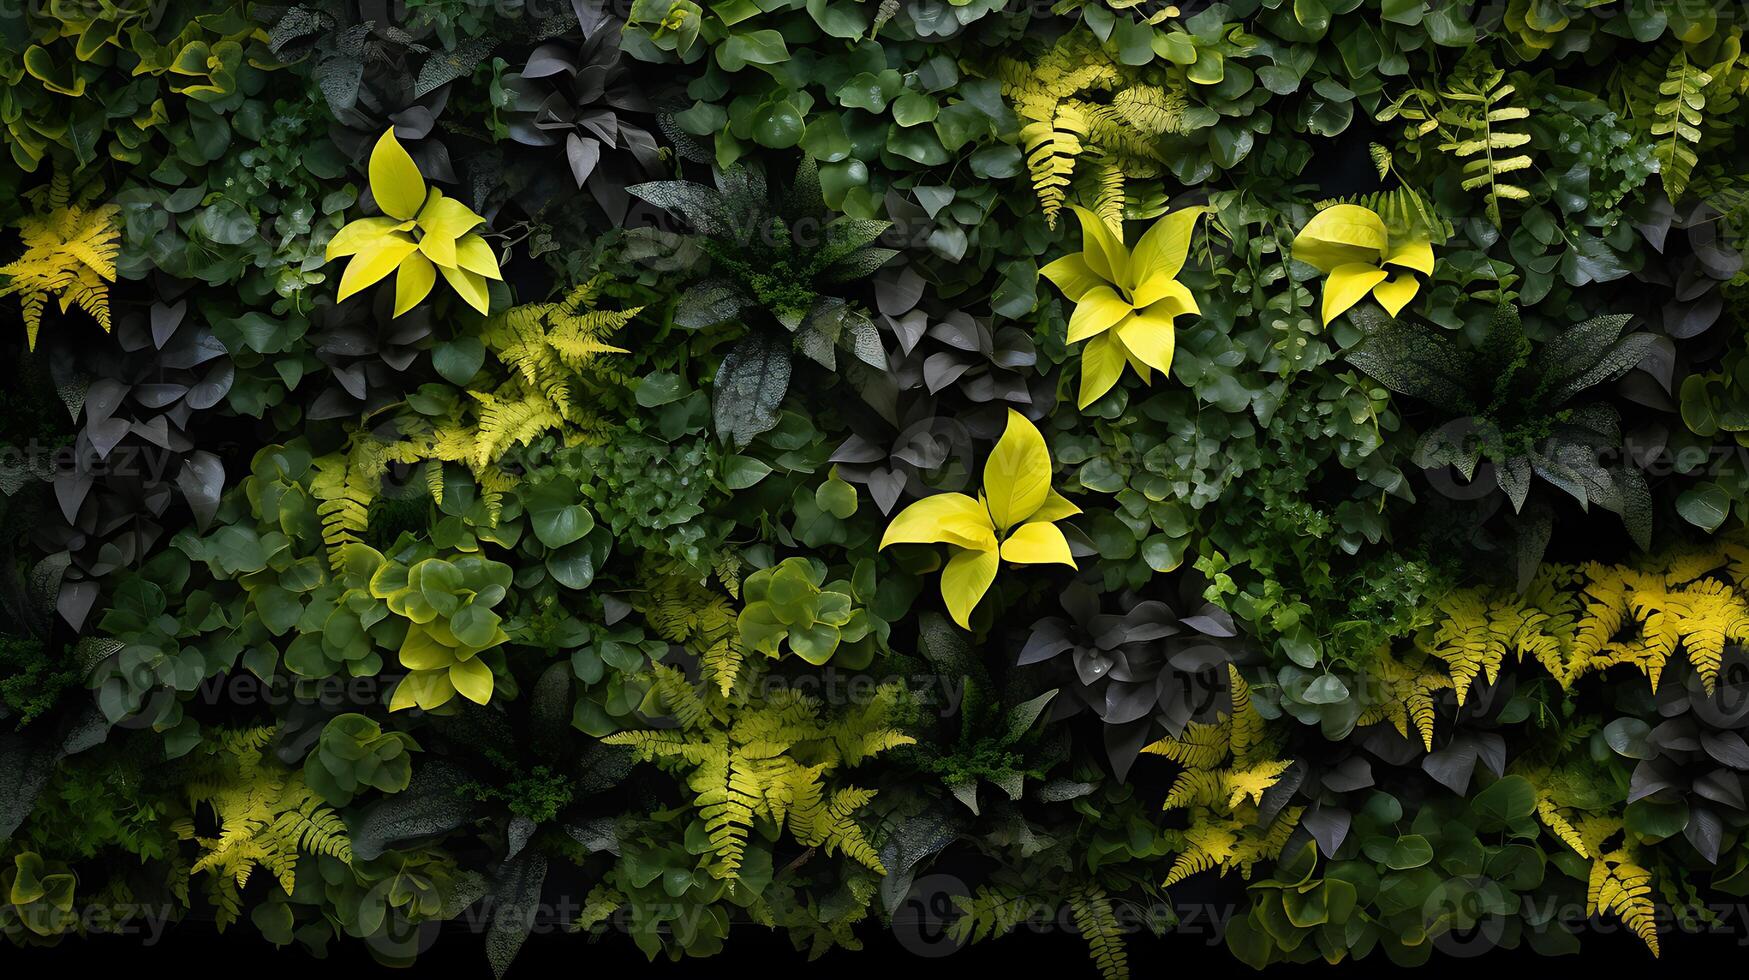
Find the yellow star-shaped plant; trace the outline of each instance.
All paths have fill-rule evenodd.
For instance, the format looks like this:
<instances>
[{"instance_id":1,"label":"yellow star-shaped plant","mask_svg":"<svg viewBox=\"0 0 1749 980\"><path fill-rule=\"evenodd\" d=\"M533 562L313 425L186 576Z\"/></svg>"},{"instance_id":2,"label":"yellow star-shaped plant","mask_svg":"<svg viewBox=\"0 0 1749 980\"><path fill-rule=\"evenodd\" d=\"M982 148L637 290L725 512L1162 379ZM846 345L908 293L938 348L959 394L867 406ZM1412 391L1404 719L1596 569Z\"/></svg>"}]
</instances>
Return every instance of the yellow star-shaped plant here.
<instances>
[{"instance_id":1,"label":"yellow star-shaped plant","mask_svg":"<svg viewBox=\"0 0 1749 980\"><path fill-rule=\"evenodd\" d=\"M390 129L379 140L370 157L369 174L372 193L384 216L354 220L343 227L327 245L326 260L352 256L342 275L338 296L341 301L396 271L395 317L407 312L428 295L439 273L472 306L484 314L489 308L488 279L502 279L496 258L487 242L474 230L485 220L459 201L427 186L412 159Z\"/></svg>"},{"instance_id":2,"label":"yellow star-shaped plant","mask_svg":"<svg viewBox=\"0 0 1749 980\"><path fill-rule=\"evenodd\" d=\"M894 518L883 537L881 548L903 543L947 543L953 552L943 570L940 590L953 621L968 629L969 615L994 581L1001 559L1018 564L1059 563L1075 567L1066 538L1054 522L1081 512L1050 487L1051 459L1042 436L1030 421L1010 408L1006 427L984 467L983 491L977 499L962 493L941 493L910 504Z\"/></svg>"},{"instance_id":3,"label":"yellow star-shaped plant","mask_svg":"<svg viewBox=\"0 0 1749 980\"><path fill-rule=\"evenodd\" d=\"M1141 238L1133 253L1099 216L1081 207L1074 208L1083 232L1083 251L1061 257L1039 270L1075 304L1068 326L1067 343L1089 342L1083 351L1078 407L1084 409L1115 386L1127 362L1146 383L1153 369L1168 373L1175 348L1174 319L1180 315L1200 313L1195 298L1177 278L1185 263L1195 222L1209 208L1192 206L1162 216Z\"/></svg>"},{"instance_id":4,"label":"yellow star-shaped plant","mask_svg":"<svg viewBox=\"0 0 1749 980\"><path fill-rule=\"evenodd\" d=\"M1428 240L1394 241L1383 219L1375 211L1353 204L1337 204L1318 212L1294 240L1291 256L1315 267L1328 276L1324 286L1321 316L1325 325L1370 294L1393 317L1416 295L1421 285L1414 274L1432 275L1435 257Z\"/></svg>"}]
</instances>

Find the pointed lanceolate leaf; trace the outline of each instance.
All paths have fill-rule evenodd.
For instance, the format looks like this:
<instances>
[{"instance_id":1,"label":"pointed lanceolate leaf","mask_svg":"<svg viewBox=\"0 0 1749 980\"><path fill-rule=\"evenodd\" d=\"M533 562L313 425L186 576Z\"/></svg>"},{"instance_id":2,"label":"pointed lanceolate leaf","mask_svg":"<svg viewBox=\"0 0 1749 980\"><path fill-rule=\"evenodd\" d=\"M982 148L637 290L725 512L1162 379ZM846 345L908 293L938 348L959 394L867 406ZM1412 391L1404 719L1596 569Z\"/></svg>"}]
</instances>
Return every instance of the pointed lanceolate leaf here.
<instances>
[{"instance_id":1,"label":"pointed lanceolate leaf","mask_svg":"<svg viewBox=\"0 0 1749 980\"><path fill-rule=\"evenodd\" d=\"M329 261L375 248L390 240L394 233L402 229L403 221L388 217L366 217L349 222L336 233L326 246L325 259Z\"/></svg>"},{"instance_id":2,"label":"pointed lanceolate leaf","mask_svg":"<svg viewBox=\"0 0 1749 980\"><path fill-rule=\"evenodd\" d=\"M1121 274L1127 267L1129 258L1127 249L1101 217L1088 209L1075 206L1074 210L1082 230L1082 257L1093 274L1108 282L1119 283Z\"/></svg>"},{"instance_id":3,"label":"pointed lanceolate leaf","mask_svg":"<svg viewBox=\"0 0 1749 980\"><path fill-rule=\"evenodd\" d=\"M436 266L445 279L468 304L483 314L489 312L490 301L488 288L484 277L464 269L445 266Z\"/></svg>"},{"instance_id":4,"label":"pointed lanceolate leaf","mask_svg":"<svg viewBox=\"0 0 1749 980\"><path fill-rule=\"evenodd\" d=\"M1121 375L1126 359L1124 346L1117 339L1115 334L1107 333L1094 338L1082 348L1079 392L1077 402L1078 408L1083 410L1108 392L1116 383Z\"/></svg>"},{"instance_id":5,"label":"pointed lanceolate leaf","mask_svg":"<svg viewBox=\"0 0 1749 980\"><path fill-rule=\"evenodd\" d=\"M1075 306L1071 314L1067 329L1067 343L1073 344L1097 336L1120 322L1134 311L1132 305L1120 297L1114 289L1105 285L1097 285L1085 292Z\"/></svg>"},{"instance_id":6,"label":"pointed lanceolate leaf","mask_svg":"<svg viewBox=\"0 0 1749 980\"><path fill-rule=\"evenodd\" d=\"M993 550L997 545L989 514L984 505L964 494L944 493L926 497L909 505L892 520L883 536L880 547L884 548L894 544L915 543L926 544L945 543L976 550Z\"/></svg>"},{"instance_id":7,"label":"pointed lanceolate leaf","mask_svg":"<svg viewBox=\"0 0 1749 980\"><path fill-rule=\"evenodd\" d=\"M1157 316L1150 311L1145 311L1127 320L1117 328L1116 334L1131 356L1152 368L1164 373L1169 372L1174 354L1176 337L1172 318Z\"/></svg>"},{"instance_id":8,"label":"pointed lanceolate leaf","mask_svg":"<svg viewBox=\"0 0 1749 980\"><path fill-rule=\"evenodd\" d=\"M941 592L951 618L963 628L969 629L969 616L994 581L999 565L999 557L995 550L960 550L945 564L941 579Z\"/></svg>"},{"instance_id":9,"label":"pointed lanceolate leaf","mask_svg":"<svg viewBox=\"0 0 1749 980\"><path fill-rule=\"evenodd\" d=\"M456 263L460 268L477 274L488 279L501 280L502 277L497 259L490 246L478 233L469 233L456 240Z\"/></svg>"},{"instance_id":10,"label":"pointed lanceolate leaf","mask_svg":"<svg viewBox=\"0 0 1749 980\"><path fill-rule=\"evenodd\" d=\"M1050 488L1051 458L1042 436L1031 422L1014 409L1008 409L1006 428L985 465L983 481L986 503L996 527L1004 531L1028 518L1042 506Z\"/></svg>"},{"instance_id":11,"label":"pointed lanceolate leaf","mask_svg":"<svg viewBox=\"0 0 1749 980\"><path fill-rule=\"evenodd\" d=\"M341 279L337 299L343 300L379 281L397 268L403 260L418 247L410 237L396 235L369 250L356 254L349 260Z\"/></svg>"},{"instance_id":12,"label":"pointed lanceolate leaf","mask_svg":"<svg viewBox=\"0 0 1749 980\"><path fill-rule=\"evenodd\" d=\"M372 193L380 209L388 216L404 220L415 218L425 201L427 189L417 167L410 156L394 136L394 131L391 127L378 140L369 160L369 175Z\"/></svg>"},{"instance_id":13,"label":"pointed lanceolate leaf","mask_svg":"<svg viewBox=\"0 0 1749 980\"><path fill-rule=\"evenodd\" d=\"M1157 220L1141 238L1130 257L1129 272L1134 303L1138 306L1147 306L1163 298L1183 267L1187 257L1196 220L1209 209L1203 207L1188 207L1170 213Z\"/></svg>"},{"instance_id":14,"label":"pointed lanceolate leaf","mask_svg":"<svg viewBox=\"0 0 1749 980\"><path fill-rule=\"evenodd\" d=\"M1089 290L1104 285L1109 285L1107 281L1094 273L1082 253L1070 253L1048 264L1039 270L1040 274L1055 284L1069 301L1078 303Z\"/></svg>"},{"instance_id":15,"label":"pointed lanceolate leaf","mask_svg":"<svg viewBox=\"0 0 1749 980\"><path fill-rule=\"evenodd\" d=\"M436 280L437 272L431 261L418 252L412 252L402 261L397 272L395 303L392 316L398 317L412 309L428 295Z\"/></svg>"}]
</instances>

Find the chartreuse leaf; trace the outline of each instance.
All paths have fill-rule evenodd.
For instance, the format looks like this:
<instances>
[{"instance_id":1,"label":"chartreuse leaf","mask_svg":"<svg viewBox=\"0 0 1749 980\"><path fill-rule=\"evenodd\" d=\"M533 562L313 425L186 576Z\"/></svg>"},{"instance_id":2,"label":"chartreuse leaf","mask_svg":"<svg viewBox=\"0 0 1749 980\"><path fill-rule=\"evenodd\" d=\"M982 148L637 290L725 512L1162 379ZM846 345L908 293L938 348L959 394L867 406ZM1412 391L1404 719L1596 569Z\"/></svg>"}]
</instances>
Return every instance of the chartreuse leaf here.
<instances>
[{"instance_id":1,"label":"chartreuse leaf","mask_svg":"<svg viewBox=\"0 0 1749 980\"><path fill-rule=\"evenodd\" d=\"M406 256L400 263L397 274L395 302L393 316L398 317L414 307L426 297L434 286L437 275L435 266L423 254L413 253ZM348 273L352 270L349 264Z\"/></svg>"},{"instance_id":2,"label":"chartreuse leaf","mask_svg":"<svg viewBox=\"0 0 1749 980\"><path fill-rule=\"evenodd\" d=\"M1039 270L1075 304L1068 322L1067 343L1089 342L1083 350L1078 407L1085 409L1116 385L1127 363L1147 382L1153 369L1168 374L1176 345L1173 323L1178 316L1201 312L1193 295L1177 278L1187 258L1196 220L1210 209L1198 206L1173 211L1160 218L1143 235L1133 255L1102 217L1081 207L1074 208L1082 227L1082 252L1059 258Z\"/></svg>"},{"instance_id":3,"label":"chartreuse leaf","mask_svg":"<svg viewBox=\"0 0 1749 980\"><path fill-rule=\"evenodd\" d=\"M1007 427L986 463L984 474L984 499L976 500L958 493L937 494L914 502L895 516L883 536L881 549L894 544L948 544L955 549L944 568L941 583L942 597L955 623L969 629L969 615L993 583L1002 558L1017 564L1060 563L1075 567L1066 538L1053 522L1080 513L1078 508L1050 488L1051 457L1041 434L1026 417L1010 408Z\"/></svg>"},{"instance_id":4,"label":"chartreuse leaf","mask_svg":"<svg viewBox=\"0 0 1749 980\"><path fill-rule=\"evenodd\" d=\"M997 529L1004 532L1037 511L1044 502L1050 483L1051 460L1042 436L1028 420L1013 409L1009 409L1006 428L985 465L984 482L985 501Z\"/></svg>"},{"instance_id":5,"label":"chartreuse leaf","mask_svg":"<svg viewBox=\"0 0 1749 980\"><path fill-rule=\"evenodd\" d=\"M1315 215L1293 240L1292 257L1313 266L1326 275L1320 315L1326 325L1370 295L1392 316L1396 316L1419 292L1420 282L1412 273L1432 274L1434 263L1432 247L1426 240L1393 241L1387 224L1377 212L1356 204L1338 203L1325 208ZM1394 275L1385 266L1399 270Z\"/></svg>"},{"instance_id":6,"label":"chartreuse leaf","mask_svg":"<svg viewBox=\"0 0 1749 980\"><path fill-rule=\"evenodd\" d=\"M369 177L373 196L384 213L393 218L404 220L413 219L426 199L426 186L412 158L398 142L391 127L380 137L373 150L369 163Z\"/></svg>"},{"instance_id":7,"label":"chartreuse leaf","mask_svg":"<svg viewBox=\"0 0 1749 980\"><path fill-rule=\"evenodd\" d=\"M1134 299L1137 307L1145 307L1165 297L1169 289L1173 286L1186 261L1196 221L1208 208L1199 206L1179 209L1160 218L1143 234L1129 260L1127 270Z\"/></svg>"},{"instance_id":8,"label":"chartreuse leaf","mask_svg":"<svg viewBox=\"0 0 1749 980\"><path fill-rule=\"evenodd\" d=\"M1373 292L1374 288L1387 280L1388 274L1375 265L1363 262L1342 264L1331 270L1325 284L1321 309L1322 320L1327 324Z\"/></svg>"},{"instance_id":9,"label":"chartreuse leaf","mask_svg":"<svg viewBox=\"0 0 1749 980\"><path fill-rule=\"evenodd\" d=\"M1080 384L1077 402L1077 408L1085 409L1115 386L1121 376L1126 360L1124 347L1114 334L1097 337L1083 348Z\"/></svg>"},{"instance_id":10,"label":"chartreuse leaf","mask_svg":"<svg viewBox=\"0 0 1749 980\"><path fill-rule=\"evenodd\" d=\"M1059 563L1075 567L1066 538L1062 531L1053 524L1046 521L1035 521L1019 526L1001 545L1001 558L1019 564Z\"/></svg>"},{"instance_id":11,"label":"chartreuse leaf","mask_svg":"<svg viewBox=\"0 0 1749 980\"><path fill-rule=\"evenodd\" d=\"M474 230L485 220L459 201L434 188L428 189L411 158L389 130L380 138L373 151L369 167L373 196L387 216L364 218L348 223L328 242L325 259L353 256L341 278L338 299L344 300L397 270L393 316L405 314L430 294L439 273L469 305L483 313L489 312L488 279L502 279L497 260L487 242Z\"/></svg>"},{"instance_id":12,"label":"chartreuse leaf","mask_svg":"<svg viewBox=\"0 0 1749 980\"><path fill-rule=\"evenodd\" d=\"M995 580L999 565L999 555L994 551L962 550L949 559L942 572L941 593L950 615L955 622L969 629L969 615Z\"/></svg>"}]
</instances>

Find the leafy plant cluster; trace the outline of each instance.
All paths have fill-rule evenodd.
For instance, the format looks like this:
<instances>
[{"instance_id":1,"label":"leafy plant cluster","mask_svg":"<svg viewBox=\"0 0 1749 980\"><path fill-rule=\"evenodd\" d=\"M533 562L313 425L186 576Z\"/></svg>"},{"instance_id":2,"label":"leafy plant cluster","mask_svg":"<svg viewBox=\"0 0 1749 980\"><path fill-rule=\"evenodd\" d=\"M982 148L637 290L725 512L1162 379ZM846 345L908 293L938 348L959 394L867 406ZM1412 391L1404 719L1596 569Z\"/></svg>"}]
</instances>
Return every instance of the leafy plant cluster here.
<instances>
[{"instance_id":1,"label":"leafy plant cluster","mask_svg":"<svg viewBox=\"0 0 1749 980\"><path fill-rule=\"evenodd\" d=\"M1136 943L1165 943L1191 903L1235 908L1222 941L1248 967L1379 957L1413 967L1474 936L1552 956L1591 948L1595 923L1630 933L1652 957L1749 889L1749 455L1748 165L1749 69L1740 14L1672 0L1222 0L1213 3L836 0L639 0L623 8L420 0L313 0L281 5L45 0L0 17L0 303L13 310L0 401L0 933L32 946L97 932L126 908L151 907L315 952L355 942L388 966L414 961L406 936L459 918L483 924L487 967L502 976L533 929L555 925L676 959L711 955L750 930L776 930L810 958L911 919L937 871L964 878L945 936L969 944L1016 932L1041 913L1073 926L1102 978L1124 978Z\"/></svg>"}]
</instances>

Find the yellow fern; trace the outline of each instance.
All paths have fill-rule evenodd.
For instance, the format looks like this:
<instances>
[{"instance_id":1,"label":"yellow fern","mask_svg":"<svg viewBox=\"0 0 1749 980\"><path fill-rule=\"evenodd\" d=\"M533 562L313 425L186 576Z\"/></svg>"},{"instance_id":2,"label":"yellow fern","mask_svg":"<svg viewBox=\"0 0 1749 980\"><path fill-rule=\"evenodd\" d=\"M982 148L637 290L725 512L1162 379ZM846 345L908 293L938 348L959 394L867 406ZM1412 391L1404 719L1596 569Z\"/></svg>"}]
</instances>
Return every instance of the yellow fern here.
<instances>
[{"instance_id":1,"label":"yellow fern","mask_svg":"<svg viewBox=\"0 0 1749 980\"><path fill-rule=\"evenodd\" d=\"M285 768L265 753L275 733L270 727L210 734L192 758L195 770L184 783L190 806L211 808L219 830L216 837L197 836L190 824L189 835L202 850L189 873L207 875L220 929L236 920L241 911L241 892L256 867L265 868L288 896L294 888L300 854L326 855L351 863L351 845L341 818L304 784L302 772Z\"/></svg>"},{"instance_id":2,"label":"yellow fern","mask_svg":"<svg viewBox=\"0 0 1749 980\"><path fill-rule=\"evenodd\" d=\"M1408 664L1394 657L1387 647L1376 654L1367 667L1368 701L1356 723L1363 726L1387 721L1406 739L1414 729L1426 751L1431 751L1435 721L1434 698L1439 691L1454 687L1452 678L1432 668L1424 657L1414 654Z\"/></svg>"},{"instance_id":3,"label":"yellow fern","mask_svg":"<svg viewBox=\"0 0 1749 980\"><path fill-rule=\"evenodd\" d=\"M1592 865L1587 894L1587 915L1607 913L1615 916L1646 944L1656 958L1660 950L1656 926L1656 910L1651 895L1651 872L1633 862L1624 848L1596 857Z\"/></svg>"},{"instance_id":4,"label":"yellow fern","mask_svg":"<svg viewBox=\"0 0 1749 980\"><path fill-rule=\"evenodd\" d=\"M1127 181L1158 178L1166 161L1159 138L1183 131L1187 86L1179 68L1164 68L1165 85L1137 68L1117 64L1090 33L1072 30L1032 62L1001 57L990 70L1021 121L1020 139L1032 184L1049 227L1055 228L1083 155L1093 163L1088 184L1094 211L1111 223L1120 225L1124 217L1152 217L1128 206Z\"/></svg>"},{"instance_id":5,"label":"yellow fern","mask_svg":"<svg viewBox=\"0 0 1749 980\"><path fill-rule=\"evenodd\" d=\"M92 184L75 198L66 175L56 174L49 184L26 193L38 213L20 217L17 228L26 251L17 259L0 268L0 297L19 294L29 349L34 350L43 312L50 297L58 298L61 313L77 304L107 332L112 328L107 284L116 278L115 261L120 249L119 209L113 205L89 206L100 189Z\"/></svg>"},{"instance_id":6,"label":"yellow fern","mask_svg":"<svg viewBox=\"0 0 1749 980\"><path fill-rule=\"evenodd\" d=\"M1446 662L1461 700L1477 675L1494 679L1506 654L1538 660L1564 688L1584 674L1626 664L1643 672L1655 690L1669 662L1685 657L1709 692L1715 687L1726 647L1749 641L1749 599L1743 592L1744 576L1749 570L1749 545L1742 530L1728 533L1702 549L1685 548L1649 559L1636 567L1597 564L1545 566L1522 596L1503 589L1469 589L1448 596L1438 605L1445 618L1433 633L1430 652Z\"/></svg>"},{"instance_id":7,"label":"yellow fern","mask_svg":"<svg viewBox=\"0 0 1749 980\"><path fill-rule=\"evenodd\" d=\"M1223 874L1236 868L1248 879L1253 864L1277 858L1301 815L1300 808L1288 808L1264 823L1258 809L1264 795L1292 765L1291 761L1272 758L1264 721L1251 704L1249 687L1236 667L1229 665L1230 705L1218 723L1189 723L1179 737L1168 737L1143 748L1144 752L1165 756L1183 767L1163 802L1163 810L1188 810L1191 825L1181 834L1179 852L1163 884L1167 887L1190 875L1215 867Z\"/></svg>"},{"instance_id":8,"label":"yellow fern","mask_svg":"<svg viewBox=\"0 0 1749 980\"><path fill-rule=\"evenodd\" d=\"M1539 792L1535 811L1538 817L1556 837L1566 844L1582 857L1592 857L1582 836L1550 796Z\"/></svg>"},{"instance_id":9,"label":"yellow fern","mask_svg":"<svg viewBox=\"0 0 1749 980\"><path fill-rule=\"evenodd\" d=\"M711 589L683 566L675 563L646 566L642 578L650 587L634 600L634 605L645 617L655 632L671 642L683 644L699 656L706 679L715 683L725 698L732 694L745 659L737 623L738 613L723 595Z\"/></svg>"},{"instance_id":10,"label":"yellow fern","mask_svg":"<svg viewBox=\"0 0 1749 980\"><path fill-rule=\"evenodd\" d=\"M1228 823L1201 823L1192 825L1183 836L1184 846L1171 865L1161 887L1169 887L1194 874L1217 868L1224 869L1236 856L1240 837Z\"/></svg>"},{"instance_id":11,"label":"yellow fern","mask_svg":"<svg viewBox=\"0 0 1749 980\"><path fill-rule=\"evenodd\" d=\"M632 746L639 758L682 773L704 826L713 858L709 866L714 877L736 880L750 835L758 821L787 831L803 845L841 854L881 874L886 871L853 815L875 796L875 791L848 786L829 789L826 782L839 768L853 766L874 753L914 741L887 723L897 695L895 687L833 722L822 719L822 704L792 689L777 691L762 701L738 703L733 712L726 710L725 696L715 687L694 688L678 668L656 665L657 692L680 724L677 728L623 732L606 737L608 743Z\"/></svg>"}]
</instances>

